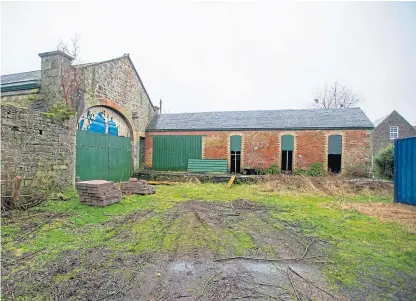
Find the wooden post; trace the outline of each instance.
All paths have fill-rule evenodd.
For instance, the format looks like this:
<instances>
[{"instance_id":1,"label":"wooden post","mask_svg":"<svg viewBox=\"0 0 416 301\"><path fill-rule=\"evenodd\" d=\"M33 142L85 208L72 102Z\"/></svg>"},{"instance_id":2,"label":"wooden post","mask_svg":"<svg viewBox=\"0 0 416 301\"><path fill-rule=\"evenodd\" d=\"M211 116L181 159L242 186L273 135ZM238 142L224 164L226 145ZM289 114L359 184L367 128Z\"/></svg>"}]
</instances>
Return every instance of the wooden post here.
<instances>
[{"instance_id":1,"label":"wooden post","mask_svg":"<svg viewBox=\"0 0 416 301\"><path fill-rule=\"evenodd\" d=\"M230 188L234 181L236 177L234 174L229 181L226 187L228 190Z\"/></svg>"},{"instance_id":2,"label":"wooden post","mask_svg":"<svg viewBox=\"0 0 416 301\"><path fill-rule=\"evenodd\" d=\"M16 176L13 181L13 185L12 196L13 203L15 203L20 200L20 188L22 177L20 176Z\"/></svg>"}]
</instances>

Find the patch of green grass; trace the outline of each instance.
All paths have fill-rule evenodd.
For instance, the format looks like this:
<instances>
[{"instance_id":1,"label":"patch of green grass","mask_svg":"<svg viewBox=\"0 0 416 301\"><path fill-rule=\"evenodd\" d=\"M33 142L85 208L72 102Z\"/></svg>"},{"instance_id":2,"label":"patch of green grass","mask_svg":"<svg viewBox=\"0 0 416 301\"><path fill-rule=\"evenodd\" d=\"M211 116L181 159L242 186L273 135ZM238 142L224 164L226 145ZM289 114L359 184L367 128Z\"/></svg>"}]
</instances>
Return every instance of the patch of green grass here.
<instances>
[{"instance_id":1,"label":"patch of green grass","mask_svg":"<svg viewBox=\"0 0 416 301\"><path fill-rule=\"evenodd\" d=\"M259 185L233 185L230 189L226 189L224 184L182 184L169 186L158 186L156 194L148 196L127 196L120 203L105 207L90 207L80 203L75 192L68 192L69 201L49 201L32 210L45 210L58 213L65 213L66 217L54 220L38 229L18 243L7 243L3 245L3 251L10 252L20 248L24 254L46 248L34 257L31 265L41 265L61 255L63 251L101 247L107 247L115 252L126 251L140 253L163 252L187 252L202 248L207 248L214 253L222 255L232 254L243 255L253 249L258 247L250 235L250 231L257 231L261 233L264 222L254 216L247 220L235 223L232 228L216 228L199 221L195 216L185 214L169 220L171 211L178 203L190 200L196 200L228 203L236 199L247 199L268 207L268 226L282 231L287 224L297 225L304 235L320 237L334 247L331 260L338 264L326 266L325 273L332 282L352 286L357 284L357 279L376 273L388 277L393 277L396 271L411 273L416 269L416 237L401 226L393 223L384 223L353 210L343 210L337 205L340 201L355 202L388 202L391 196L374 194L352 195L337 197L294 192L282 194L275 192L266 191ZM2 237L15 239L22 234L19 225L11 223L2 227ZM152 213L149 216L121 224L111 224L113 220L141 211Z\"/></svg>"}]
</instances>

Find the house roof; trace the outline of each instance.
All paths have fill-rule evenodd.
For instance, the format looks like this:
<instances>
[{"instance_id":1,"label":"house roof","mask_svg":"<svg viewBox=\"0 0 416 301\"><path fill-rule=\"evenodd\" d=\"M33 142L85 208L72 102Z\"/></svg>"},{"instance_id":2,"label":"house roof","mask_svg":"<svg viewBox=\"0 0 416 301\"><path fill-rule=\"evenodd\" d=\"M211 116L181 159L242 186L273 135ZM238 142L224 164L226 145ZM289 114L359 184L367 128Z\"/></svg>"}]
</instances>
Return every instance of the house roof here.
<instances>
[{"instance_id":1,"label":"house roof","mask_svg":"<svg viewBox=\"0 0 416 301\"><path fill-rule=\"evenodd\" d=\"M41 79L41 70L35 70L37 71L32 71L20 73L4 75L1 76L1 85L2 91L17 90L22 90L27 87L26 82L33 81L37 81ZM123 55L123 56L107 60L96 62L73 65L75 67L84 68L88 67L121 59L127 58L132 65L133 69L137 76L149 100L152 107L155 108L147 91L128 53ZM39 54L42 58L45 54L62 53L72 60L73 58L64 53L60 51L55 51L51 52L47 52Z\"/></svg>"},{"instance_id":2,"label":"house roof","mask_svg":"<svg viewBox=\"0 0 416 301\"><path fill-rule=\"evenodd\" d=\"M23 82L40 80L41 78L41 73L40 69L35 71L31 71L20 73L4 75L1 76L1 85L9 84L14 83Z\"/></svg>"},{"instance_id":3,"label":"house roof","mask_svg":"<svg viewBox=\"0 0 416 301\"><path fill-rule=\"evenodd\" d=\"M380 124L391 115L394 111L392 112L391 113L380 118L374 121L373 120L374 127L376 127Z\"/></svg>"},{"instance_id":4,"label":"house roof","mask_svg":"<svg viewBox=\"0 0 416 301\"><path fill-rule=\"evenodd\" d=\"M212 112L193 113L165 114L156 115L148 126L147 131L186 131L209 130L254 130L289 129L372 129L375 127L360 108L345 108L343 109L315 109L293 110L272 110L250 111L234 111Z\"/></svg>"}]
</instances>

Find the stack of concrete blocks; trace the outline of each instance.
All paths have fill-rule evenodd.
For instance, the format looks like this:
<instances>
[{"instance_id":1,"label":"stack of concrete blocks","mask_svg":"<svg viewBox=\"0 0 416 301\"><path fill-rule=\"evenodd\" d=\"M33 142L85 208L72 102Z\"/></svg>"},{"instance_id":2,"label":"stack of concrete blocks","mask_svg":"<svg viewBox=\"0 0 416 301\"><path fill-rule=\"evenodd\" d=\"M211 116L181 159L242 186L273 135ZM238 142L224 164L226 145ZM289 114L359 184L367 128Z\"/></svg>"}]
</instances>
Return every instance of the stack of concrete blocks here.
<instances>
[{"instance_id":1,"label":"stack of concrete blocks","mask_svg":"<svg viewBox=\"0 0 416 301\"><path fill-rule=\"evenodd\" d=\"M81 203L94 206L106 206L120 201L122 196L121 191L115 186L114 182L110 181L100 180L92 180L90 181L84 181L76 183L76 188L80 198Z\"/></svg>"},{"instance_id":2,"label":"stack of concrete blocks","mask_svg":"<svg viewBox=\"0 0 416 301\"><path fill-rule=\"evenodd\" d=\"M155 193L155 188L147 183L147 181L143 180L139 180L135 178L130 178L128 182L123 182L120 184L120 188L123 193L128 195L133 194L146 195Z\"/></svg>"}]
</instances>

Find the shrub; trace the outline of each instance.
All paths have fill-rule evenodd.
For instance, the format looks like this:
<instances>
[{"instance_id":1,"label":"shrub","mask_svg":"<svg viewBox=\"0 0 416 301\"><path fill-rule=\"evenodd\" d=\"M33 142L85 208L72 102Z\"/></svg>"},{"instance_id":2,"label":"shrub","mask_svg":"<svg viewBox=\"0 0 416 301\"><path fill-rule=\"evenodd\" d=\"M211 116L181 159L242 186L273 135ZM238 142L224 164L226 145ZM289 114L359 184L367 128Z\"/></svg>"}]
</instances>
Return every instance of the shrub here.
<instances>
[{"instance_id":1,"label":"shrub","mask_svg":"<svg viewBox=\"0 0 416 301\"><path fill-rule=\"evenodd\" d=\"M377 173L381 176L386 178L391 179L393 178L394 168L394 148L392 144L389 144L388 146L382 149L378 152L374 158L374 161L376 168Z\"/></svg>"},{"instance_id":2,"label":"shrub","mask_svg":"<svg viewBox=\"0 0 416 301\"><path fill-rule=\"evenodd\" d=\"M299 175L316 176L324 176L325 174L323 163L317 162L313 162L308 168L304 168L296 169L295 171L295 175Z\"/></svg>"},{"instance_id":3,"label":"shrub","mask_svg":"<svg viewBox=\"0 0 416 301\"><path fill-rule=\"evenodd\" d=\"M65 103L60 102L53 104L49 110L47 112L43 113L43 116L51 120L56 123L62 123L74 116L75 116L76 112L68 105Z\"/></svg>"},{"instance_id":4,"label":"shrub","mask_svg":"<svg viewBox=\"0 0 416 301\"><path fill-rule=\"evenodd\" d=\"M343 174L345 177L362 178L368 178L370 175L370 168L368 164L364 164L362 165L354 165L346 166L344 169Z\"/></svg>"},{"instance_id":5,"label":"shrub","mask_svg":"<svg viewBox=\"0 0 416 301\"><path fill-rule=\"evenodd\" d=\"M281 172L280 167L276 165L270 165L268 169L266 171L267 174L280 174Z\"/></svg>"},{"instance_id":6,"label":"shrub","mask_svg":"<svg viewBox=\"0 0 416 301\"><path fill-rule=\"evenodd\" d=\"M255 170L255 174L258 175L265 175L266 173L266 169L262 167L255 167L254 170Z\"/></svg>"}]
</instances>

